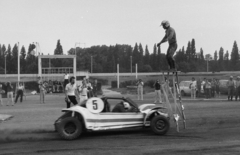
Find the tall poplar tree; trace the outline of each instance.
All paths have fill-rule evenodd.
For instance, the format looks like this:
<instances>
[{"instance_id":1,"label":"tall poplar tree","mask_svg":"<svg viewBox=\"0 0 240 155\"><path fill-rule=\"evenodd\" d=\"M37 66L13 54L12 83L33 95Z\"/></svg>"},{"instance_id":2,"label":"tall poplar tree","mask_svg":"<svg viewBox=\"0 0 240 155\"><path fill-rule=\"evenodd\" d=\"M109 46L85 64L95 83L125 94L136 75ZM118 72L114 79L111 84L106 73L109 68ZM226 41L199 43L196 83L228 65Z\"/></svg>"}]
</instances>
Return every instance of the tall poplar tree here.
<instances>
[{"instance_id":1,"label":"tall poplar tree","mask_svg":"<svg viewBox=\"0 0 240 155\"><path fill-rule=\"evenodd\" d=\"M236 41L234 41L234 42L231 54L231 62L230 60L231 65L231 69L233 70L237 70L238 68L237 63L238 65L239 59L239 52L238 47Z\"/></svg>"}]
</instances>

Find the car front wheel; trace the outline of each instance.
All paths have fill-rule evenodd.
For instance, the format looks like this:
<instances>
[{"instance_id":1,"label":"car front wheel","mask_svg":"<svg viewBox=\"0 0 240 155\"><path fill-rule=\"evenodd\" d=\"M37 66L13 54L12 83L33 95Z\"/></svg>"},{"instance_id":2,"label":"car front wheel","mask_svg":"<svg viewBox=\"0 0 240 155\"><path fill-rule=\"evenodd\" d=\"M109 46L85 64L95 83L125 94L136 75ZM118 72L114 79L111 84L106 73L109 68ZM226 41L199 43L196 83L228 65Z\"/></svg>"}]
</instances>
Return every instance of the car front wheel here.
<instances>
[{"instance_id":1,"label":"car front wheel","mask_svg":"<svg viewBox=\"0 0 240 155\"><path fill-rule=\"evenodd\" d=\"M67 140L71 140L75 139L79 137L83 131L83 126L81 122L76 118L72 117L66 117L68 118L64 118L60 123L57 128L57 130L61 137Z\"/></svg>"},{"instance_id":2,"label":"car front wheel","mask_svg":"<svg viewBox=\"0 0 240 155\"><path fill-rule=\"evenodd\" d=\"M167 133L170 127L170 125L169 121L166 117L159 115L157 116L156 116L151 120L151 124L150 125L153 132L158 135L163 135Z\"/></svg>"}]
</instances>

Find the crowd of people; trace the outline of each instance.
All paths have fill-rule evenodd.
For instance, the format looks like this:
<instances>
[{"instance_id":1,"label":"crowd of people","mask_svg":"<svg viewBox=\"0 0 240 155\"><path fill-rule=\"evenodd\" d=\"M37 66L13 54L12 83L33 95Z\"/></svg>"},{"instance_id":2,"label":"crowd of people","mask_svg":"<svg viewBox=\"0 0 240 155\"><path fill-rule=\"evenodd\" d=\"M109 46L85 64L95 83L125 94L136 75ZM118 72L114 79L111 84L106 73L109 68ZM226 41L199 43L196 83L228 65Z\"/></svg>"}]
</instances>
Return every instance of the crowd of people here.
<instances>
[{"instance_id":1,"label":"crowd of people","mask_svg":"<svg viewBox=\"0 0 240 155\"><path fill-rule=\"evenodd\" d=\"M197 81L193 76L191 81L189 84L190 94L192 99L196 99L196 97L200 98L201 97L209 99L210 98L220 98L220 85L222 89L227 89L228 99L230 101L232 101L235 96L235 101L240 100L240 76L236 76L236 78L234 81L233 76L229 76L229 80L222 80L226 82L225 83L216 78L212 78L206 79L208 78L203 78L202 81L199 77ZM170 85L169 87L170 82L165 78L165 81L156 80L153 86L155 91L155 98L154 103L162 103L164 98L163 96L162 98L163 92L163 87L166 91L167 89L166 94L168 97L169 93L173 93L171 87ZM143 83L140 79L137 83L137 88L138 100L143 98L142 97ZM169 88L165 87L168 86Z\"/></svg>"},{"instance_id":2,"label":"crowd of people","mask_svg":"<svg viewBox=\"0 0 240 155\"><path fill-rule=\"evenodd\" d=\"M89 79L84 78L81 85L77 85L75 82L75 77L70 77L68 84L66 81L65 92L65 99L68 109L71 105L71 103L74 105L83 105L87 99L93 97L97 97L97 80L94 81L92 85Z\"/></svg>"},{"instance_id":3,"label":"crowd of people","mask_svg":"<svg viewBox=\"0 0 240 155\"><path fill-rule=\"evenodd\" d=\"M221 83L220 83L219 79L214 78L210 79L203 78L202 82L200 79L200 78L196 81L194 77L193 77L189 87L191 90L191 98L195 99L196 97L200 97L202 96L206 98L212 98L216 97L219 98L220 96L220 87ZM234 96L235 96L235 100L238 100L238 97L240 100L240 76L237 76L235 80L233 80L233 76L230 76L229 80L227 81L226 86L228 93L228 100L230 100L232 101ZM224 85L223 83L222 85Z\"/></svg>"},{"instance_id":4,"label":"crowd of people","mask_svg":"<svg viewBox=\"0 0 240 155\"><path fill-rule=\"evenodd\" d=\"M20 102L24 101L23 100L24 91L25 87L24 89L24 84L22 82L16 83L16 88L15 90L17 91L14 91L14 88L11 82L6 82L8 83L2 84L0 82L0 102L1 106L5 106L4 105L2 98L2 95L5 94L6 94L7 98L7 102L6 106L11 106L9 105L13 106L17 103L19 96L20 98ZM14 100L14 93L16 94Z\"/></svg>"},{"instance_id":5,"label":"crowd of people","mask_svg":"<svg viewBox=\"0 0 240 155\"><path fill-rule=\"evenodd\" d=\"M200 79L200 78L197 80L196 81L194 77L192 77L192 80L189 86L189 87L191 90L191 98L195 99L197 97L202 97L209 98L216 97L220 97L220 84L219 79L214 78L210 79L203 78L203 80Z\"/></svg>"}]
</instances>

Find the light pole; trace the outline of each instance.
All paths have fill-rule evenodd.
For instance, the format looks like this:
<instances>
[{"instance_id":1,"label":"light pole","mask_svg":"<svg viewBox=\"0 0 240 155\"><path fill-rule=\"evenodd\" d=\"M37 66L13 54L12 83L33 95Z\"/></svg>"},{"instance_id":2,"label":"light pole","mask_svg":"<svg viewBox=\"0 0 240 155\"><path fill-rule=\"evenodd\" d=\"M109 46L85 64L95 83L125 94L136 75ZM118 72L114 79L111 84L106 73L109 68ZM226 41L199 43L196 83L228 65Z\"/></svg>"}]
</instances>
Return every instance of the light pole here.
<instances>
[{"instance_id":1,"label":"light pole","mask_svg":"<svg viewBox=\"0 0 240 155\"><path fill-rule=\"evenodd\" d=\"M130 56L130 70L132 74L132 56Z\"/></svg>"},{"instance_id":2,"label":"light pole","mask_svg":"<svg viewBox=\"0 0 240 155\"><path fill-rule=\"evenodd\" d=\"M205 58L207 62L207 73L209 69L208 70L209 66L208 63L211 59L212 61L212 58L210 54L207 54L205 57Z\"/></svg>"},{"instance_id":3,"label":"light pole","mask_svg":"<svg viewBox=\"0 0 240 155\"><path fill-rule=\"evenodd\" d=\"M20 78L20 54L19 56L20 52L20 45L18 41L18 54L17 52L18 56L17 59L18 57L18 84L19 86Z\"/></svg>"},{"instance_id":4,"label":"light pole","mask_svg":"<svg viewBox=\"0 0 240 155\"><path fill-rule=\"evenodd\" d=\"M5 60L5 79L6 77L6 54L4 54Z\"/></svg>"},{"instance_id":5,"label":"light pole","mask_svg":"<svg viewBox=\"0 0 240 155\"><path fill-rule=\"evenodd\" d=\"M76 47L77 45L81 46L82 43L84 46L85 49L85 43L77 42L75 44L75 56L76 54Z\"/></svg>"},{"instance_id":6,"label":"light pole","mask_svg":"<svg viewBox=\"0 0 240 155\"><path fill-rule=\"evenodd\" d=\"M91 74L92 72L93 66L92 55L91 58Z\"/></svg>"}]
</instances>

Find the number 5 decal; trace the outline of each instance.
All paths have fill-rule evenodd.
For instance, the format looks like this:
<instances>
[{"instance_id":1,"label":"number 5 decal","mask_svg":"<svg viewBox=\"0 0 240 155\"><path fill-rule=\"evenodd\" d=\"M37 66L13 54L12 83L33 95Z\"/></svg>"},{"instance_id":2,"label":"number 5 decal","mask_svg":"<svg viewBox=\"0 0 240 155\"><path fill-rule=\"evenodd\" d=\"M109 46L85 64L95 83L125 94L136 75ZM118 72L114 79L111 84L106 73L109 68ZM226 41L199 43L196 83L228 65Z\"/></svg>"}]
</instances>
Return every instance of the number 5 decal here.
<instances>
[{"instance_id":1,"label":"number 5 decal","mask_svg":"<svg viewBox=\"0 0 240 155\"><path fill-rule=\"evenodd\" d=\"M102 99L95 97L91 97L93 98L88 99L86 105L87 109L91 112L97 114L95 113L100 113L104 108L104 101L103 103Z\"/></svg>"},{"instance_id":2,"label":"number 5 decal","mask_svg":"<svg viewBox=\"0 0 240 155\"><path fill-rule=\"evenodd\" d=\"M97 100L93 100L92 102L93 106L93 109L95 110L99 109L98 108Z\"/></svg>"}]
</instances>

